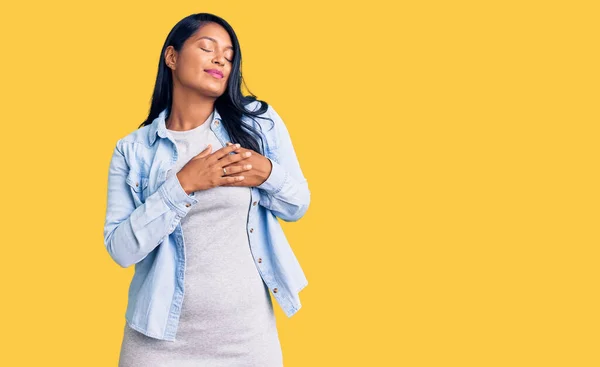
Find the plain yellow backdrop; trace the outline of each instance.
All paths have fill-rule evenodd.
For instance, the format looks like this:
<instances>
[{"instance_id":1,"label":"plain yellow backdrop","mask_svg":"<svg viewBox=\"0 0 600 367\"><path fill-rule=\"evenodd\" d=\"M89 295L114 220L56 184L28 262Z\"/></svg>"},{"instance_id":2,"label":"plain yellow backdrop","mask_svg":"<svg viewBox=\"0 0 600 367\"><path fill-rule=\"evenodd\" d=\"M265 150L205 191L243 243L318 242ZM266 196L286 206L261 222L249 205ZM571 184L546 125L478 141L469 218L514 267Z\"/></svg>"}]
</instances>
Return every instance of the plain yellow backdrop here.
<instances>
[{"instance_id":1,"label":"plain yellow backdrop","mask_svg":"<svg viewBox=\"0 0 600 367\"><path fill-rule=\"evenodd\" d=\"M250 91L275 107L287 125L313 198L306 216L296 223L281 223L310 283L300 294L303 308L289 320L277 305L275 309L286 366L600 366L599 243L599 138L598 7L591 1L451 1L287 2L110 1L98 2L4 2L0 9L2 89L2 238L1 242L2 318L0 366L116 366L123 329L127 290L134 268L122 269L111 260L102 243L108 167L116 140L134 130L147 115L161 47L170 29L182 18L195 12L212 12L231 22L242 45L243 73Z\"/></svg>"}]
</instances>

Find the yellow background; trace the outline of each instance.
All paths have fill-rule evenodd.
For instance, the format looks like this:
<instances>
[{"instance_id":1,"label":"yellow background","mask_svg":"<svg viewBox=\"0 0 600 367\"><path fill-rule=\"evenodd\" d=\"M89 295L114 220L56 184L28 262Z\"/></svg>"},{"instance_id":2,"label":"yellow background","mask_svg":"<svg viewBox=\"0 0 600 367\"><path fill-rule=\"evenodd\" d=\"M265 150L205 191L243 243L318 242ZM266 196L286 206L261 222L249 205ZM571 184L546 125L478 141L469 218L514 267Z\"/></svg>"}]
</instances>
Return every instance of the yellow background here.
<instances>
[{"instance_id":1,"label":"yellow background","mask_svg":"<svg viewBox=\"0 0 600 367\"><path fill-rule=\"evenodd\" d=\"M242 44L243 70L249 90L275 107L288 127L313 198L305 218L282 225L310 283L300 294L303 308L290 319L275 307L286 366L600 366L599 242L599 139L598 7L591 1L416 1L322 2L201 2L197 1L16 2L1 4L2 136L2 321L0 365L8 366L116 366L124 322L127 290L134 268L122 269L111 260L102 243L108 166L116 140L134 130L147 115L160 51L167 34L177 21L194 12L212 12L231 22Z\"/></svg>"}]
</instances>

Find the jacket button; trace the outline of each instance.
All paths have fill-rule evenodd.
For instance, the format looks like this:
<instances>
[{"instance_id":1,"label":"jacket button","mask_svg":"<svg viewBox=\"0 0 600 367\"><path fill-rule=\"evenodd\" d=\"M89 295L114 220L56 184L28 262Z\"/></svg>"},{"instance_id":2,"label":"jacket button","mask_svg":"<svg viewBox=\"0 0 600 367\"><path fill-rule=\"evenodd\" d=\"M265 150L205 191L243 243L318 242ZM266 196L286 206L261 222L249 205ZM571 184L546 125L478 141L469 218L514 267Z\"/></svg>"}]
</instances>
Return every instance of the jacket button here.
<instances>
[{"instance_id":1,"label":"jacket button","mask_svg":"<svg viewBox=\"0 0 600 367\"><path fill-rule=\"evenodd\" d=\"M262 258L259 258L258 261L258 263L261 263L262 262Z\"/></svg>"},{"instance_id":2,"label":"jacket button","mask_svg":"<svg viewBox=\"0 0 600 367\"><path fill-rule=\"evenodd\" d=\"M136 181L136 187L140 186L139 185L138 181L137 183Z\"/></svg>"},{"instance_id":3,"label":"jacket button","mask_svg":"<svg viewBox=\"0 0 600 367\"><path fill-rule=\"evenodd\" d=\"M186 207L190 207L191 205L192 204L186 203Z\"/></svg>"},{"instance_id":4,"label":"jacket button","mask_svg":"<svg viewBox=\"0 0 600 367\"><path fill-rule=\"evenodd\" d=\"M273 291L275 293L277 293L278 289L276 288L274 288Z\"/></svg>"},{"instance_id":5,"label":"jacket button","mask_svg":"<svg viewBox=\"0 0 600 367\"><path fill-rule=\"evenodd\" d=\"M257 205L257 201L254 201L253 204L255 207Z\"/></svg>"},{"instance_id":6,"label":"jacket button","mask_svg":"<svg viewBox=\"0 0 600 367\"><path fill-rule=\"evenodd\" d=\"M251 234L253 232L253 228L251 228L250 230Z\"/></svg>"},{"instance_id":7,"label":"jacket button","mask_svg":"<svg viewBox=\"0 0 600 367\"><path fill-rule=\"evenodd\" d=\"M219 125L219 120L215 120L215 124L218 125Z\"/></svg>"}]
</instances>

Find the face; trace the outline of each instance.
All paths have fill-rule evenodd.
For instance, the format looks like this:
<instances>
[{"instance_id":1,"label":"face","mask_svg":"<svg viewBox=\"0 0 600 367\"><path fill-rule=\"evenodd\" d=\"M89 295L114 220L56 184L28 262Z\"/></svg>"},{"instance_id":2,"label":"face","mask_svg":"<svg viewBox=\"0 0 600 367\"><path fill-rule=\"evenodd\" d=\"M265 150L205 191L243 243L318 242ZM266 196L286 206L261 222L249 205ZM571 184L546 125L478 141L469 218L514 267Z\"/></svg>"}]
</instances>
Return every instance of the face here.
<instances>
[{"instance_id":1,"label":"face","mask_svg":"<svg viewBox=\"0 0 600 367\"><path fill-rule=\"evenodd\" d=\"M202 26L197 32L187 39L179 52L175 51L171 45L167 48L165 54L165 60L168 66L172 69L174 82L198 91L204 95L216 98L225 92L232 67L234 52L229 34L221 25L212 22Z\"/></svg>"}]
</instances>

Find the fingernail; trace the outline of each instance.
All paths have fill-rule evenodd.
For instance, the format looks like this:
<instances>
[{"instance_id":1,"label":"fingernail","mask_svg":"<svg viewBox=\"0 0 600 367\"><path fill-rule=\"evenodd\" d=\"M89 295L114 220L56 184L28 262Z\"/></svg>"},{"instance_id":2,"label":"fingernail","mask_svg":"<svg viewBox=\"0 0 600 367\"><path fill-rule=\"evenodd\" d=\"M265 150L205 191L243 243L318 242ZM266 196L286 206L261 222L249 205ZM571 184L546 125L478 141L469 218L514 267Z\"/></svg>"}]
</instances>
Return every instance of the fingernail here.
<instances>
[{"instance_id":1,"label":"fingernail","mask_svg":"<svg viewBox=\"0 0 600 367\"><path fill-rule=\"evenodd\" d=\"M240 146L239 142L238 144L235 144L238 149Z\"/></svg>"}]
</instances>

